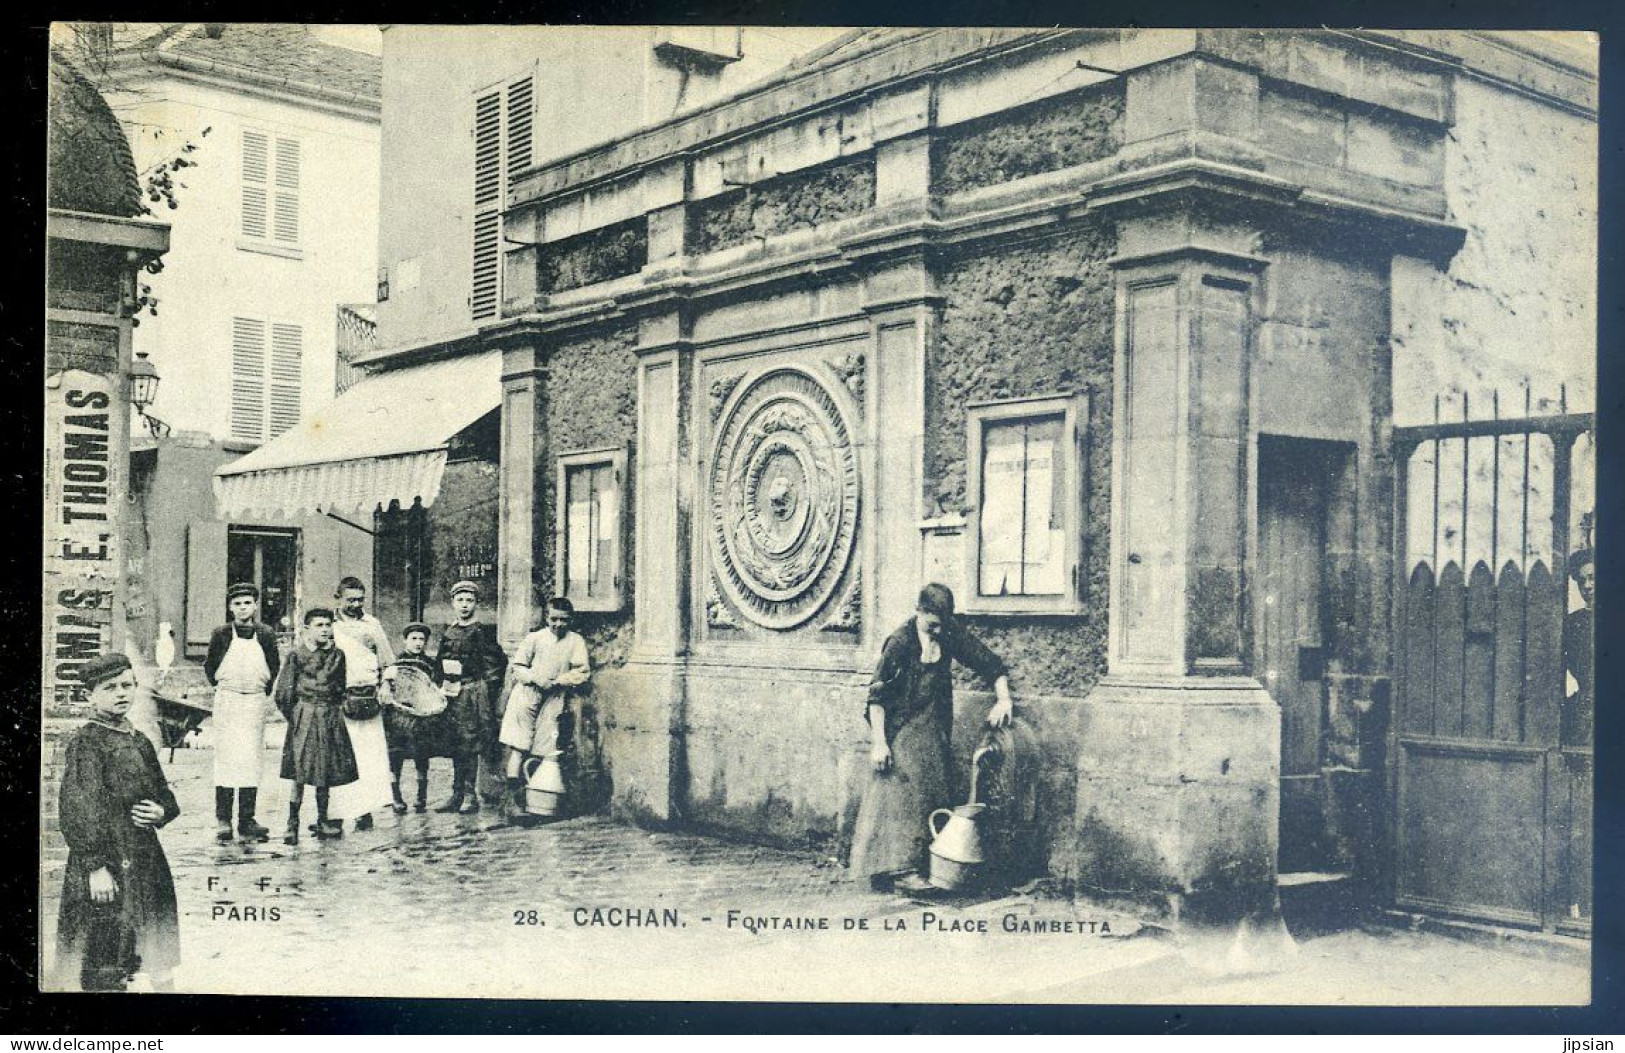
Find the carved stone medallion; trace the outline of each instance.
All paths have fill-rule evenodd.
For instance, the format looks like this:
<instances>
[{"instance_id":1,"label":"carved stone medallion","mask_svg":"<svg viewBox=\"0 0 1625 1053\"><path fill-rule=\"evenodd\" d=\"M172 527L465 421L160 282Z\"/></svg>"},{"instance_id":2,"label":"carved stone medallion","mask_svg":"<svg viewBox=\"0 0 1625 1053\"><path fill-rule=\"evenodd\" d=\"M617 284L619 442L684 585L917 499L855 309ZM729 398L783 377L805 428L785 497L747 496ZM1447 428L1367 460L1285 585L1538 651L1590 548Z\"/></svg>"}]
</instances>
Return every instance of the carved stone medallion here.
<instances>
[{"instance_id":1,"label":"carved stone medallion","mask_svg":"<svg viewBox=\"0 0 1625 1053\"><path fill-rule=\"evenodd\" d=\"M850 562L858 523L859 485L857 462L844 412L828 388L811 374L795 368L778 368L759 376L734 399L717 431L710 462L711 547L719 582L728 600L749 620L770 629L787 630L806 622L826 605Z\"/></svg>"}]
</instances>

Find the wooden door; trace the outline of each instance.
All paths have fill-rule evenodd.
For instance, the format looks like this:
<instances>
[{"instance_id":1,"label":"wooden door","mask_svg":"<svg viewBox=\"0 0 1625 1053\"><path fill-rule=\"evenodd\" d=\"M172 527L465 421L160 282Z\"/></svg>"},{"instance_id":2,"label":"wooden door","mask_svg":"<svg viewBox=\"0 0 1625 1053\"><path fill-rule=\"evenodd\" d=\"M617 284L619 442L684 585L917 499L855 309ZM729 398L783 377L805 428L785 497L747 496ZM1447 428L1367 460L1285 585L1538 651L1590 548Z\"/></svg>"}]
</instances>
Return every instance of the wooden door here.
<instances>
[{"instance_id":1,"label":"wooden door","mask_svg":"<svg viewBox=\"0 0 1625 1053\"><path fill-rule=\"evenodd\" d=\"M1331 869L1323 809L1323 729L1326 700L1324 678L1328 647L1324 597L1328 494L1336 448L1324 443L1265 437L1260 443L1258 564L1255 593L1255 671L1282 711L1279 868L1282 873Z\"/></svg>"}]
</instances>

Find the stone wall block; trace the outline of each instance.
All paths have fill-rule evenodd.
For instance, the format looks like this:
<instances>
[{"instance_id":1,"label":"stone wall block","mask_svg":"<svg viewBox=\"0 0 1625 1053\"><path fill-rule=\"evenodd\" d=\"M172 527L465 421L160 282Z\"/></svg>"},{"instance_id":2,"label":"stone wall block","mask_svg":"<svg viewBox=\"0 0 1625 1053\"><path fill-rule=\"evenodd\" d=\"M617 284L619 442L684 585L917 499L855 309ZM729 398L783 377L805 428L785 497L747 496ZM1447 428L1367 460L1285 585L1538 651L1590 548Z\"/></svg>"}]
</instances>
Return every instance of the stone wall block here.
<instances>
[{"instance_id":1,"label":"stone wall block","mask_svg":"<svg viewBox=\"0 0 1625 1053\"><path fill-rule=\"evenodd\" d=\"M1078 782L1076 833L1076 883L1086 890L1113 893L1160 893L1178 885L1177 862L1181 856L1181 813L1177 796L1134 776L1104 776L1080 771Z\"/></svg>"},{"instance_id":2,"label":"stone wall block","mask_svg":"<svg viewBox=\"0 0 1625 1053\"><path fill-rule=\"evenodd\" d=\"M683 814L698 825L756 839L837 853L847 838L867 774L861 762L866 755L867 729L862 716L866 691L848 682L810 676L799 680L768 674L742 680L737 674L689 669L683 738L689 775Z\"/></svg>"},{"instance_id":3,"label":"stone wall block","mask_svg":"<svg viewBox=\"0 0 1625 1053\"><path fill-rule=\"evenodd\" d=\"M1259 86L1257 73L1211 62L1200 62L1194 70L1195 118L1197 126L1203 130L1250 142L1257 136L1259 115Z\"/></svg>"},{"instance_id":4,"label":"stone wall block","mask_svg":"<svg viewBox=\"0 0 1625 1053\"><path fill-rule=\"evenodd\" d=\"M674 819L679 790L672 752L678 747L673 728L681 684L671 668L659 666L635 666L596 673L595 692L600 718L602 759L611 784L611 814L638 822L661 823Z\"/></svg>"},{"instance_id":5,"label":"stone wall block","mask_svg":"<svg viewBox=\"0 0 1625 1053\"><path fill-rule=\"evenodd\" d=\"M648 215L648 247L647 251L648 265L683 255L685 248L686 224L686 209L681 203L651 211Z\"/></svg>"}]
</instances>

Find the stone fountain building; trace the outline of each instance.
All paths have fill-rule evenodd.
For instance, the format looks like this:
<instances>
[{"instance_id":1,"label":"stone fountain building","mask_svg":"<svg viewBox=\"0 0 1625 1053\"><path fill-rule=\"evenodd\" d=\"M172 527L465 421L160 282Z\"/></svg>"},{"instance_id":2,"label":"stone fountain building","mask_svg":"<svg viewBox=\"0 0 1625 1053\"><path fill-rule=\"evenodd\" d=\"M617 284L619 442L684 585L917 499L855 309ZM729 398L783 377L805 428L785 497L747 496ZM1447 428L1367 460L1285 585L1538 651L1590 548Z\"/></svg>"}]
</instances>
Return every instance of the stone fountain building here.
<instances>
[{"instance_id":1,"label":"stone fountain building","mask_svg":"<svg viewBox=\"0 0 1625 1053\"><path fill-rule=\"evenodd\" d=\"M1593 238L1595 73L1564 45L1470 34L1314 32L907 29L848 35L733 93L551 161L513 160L531 132L525 95L440 99L448 127L469 107L504 169L494 176L469 157L475 195L500 191L501 269L475 265L432 295L467 291L474 318L417 323L406 291L379 305L378 371L345 398L402 372L485 399L410 449L446 456L487 428L488 511L501 636L510 646L535 624L549 594L575 599L600 669L591 703L612 809L625 817L841 850L867 770L862 699L879 647L928 580L950 584L974 631L1009 663L1018 708L1045 744L1037 807L1050 871L1091 890L1177 907L1201 892L1272 891L1279 872L1335 874L1371 892L1391 883L1389 722L1396 376L1411 368L1394 337L1452 325L1467 336L1428 360L1428 381L1446 390L1509 321L1481 299L1507 232ZM383 260L467 256L467 243L411 244L409 218L453 203L442 182L383 196ZM1520 169L1554 194L1537 220L1482 193ZM439 530L466 529L433 503L440 479L379 490ZM1549 336L1586 335L1595 292L1582 284ZM384 151L392 141L391 85L413 82L385 31ZM959 693L963 756L989 698L968 685ZM1563 284L1565 261L1541 256L1514 273Z\"/></svg>"}]
</instances>

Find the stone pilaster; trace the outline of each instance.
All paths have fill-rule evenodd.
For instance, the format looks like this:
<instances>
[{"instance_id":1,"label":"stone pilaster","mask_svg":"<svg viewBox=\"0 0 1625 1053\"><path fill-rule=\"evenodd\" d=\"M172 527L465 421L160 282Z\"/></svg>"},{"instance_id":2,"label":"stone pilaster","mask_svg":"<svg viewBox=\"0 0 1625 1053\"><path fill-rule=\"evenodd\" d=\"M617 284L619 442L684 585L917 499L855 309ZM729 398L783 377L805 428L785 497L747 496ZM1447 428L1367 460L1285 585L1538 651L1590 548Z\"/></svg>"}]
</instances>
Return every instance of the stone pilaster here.
<instances>
[{"instance_id":1,"label":"stone pilaster","mask_svg":"<svg viewBox=\"0 0 1625 1053\"><path fill-rule=\"evenodd\" d=\"M533 627L537 615L536 572L545 557L546 525L538 522L541 505L541 492L548 466L544 351L536 345L510 347L504 351L500 418L499 513L499 555L497 611L499 639L505 648L514 648Z\"/></svg>"},{"instance_id":2,"label":"stone pilaster","mask_svg":"<svg viewBox=\"0 0 1625 1053\"><path fill-rule=\"evenodd\" d=\"M676 817L685 793L684 730L686 689L685 670L692 624L691 595L693 488L691 417L693 354L681 312L675 310L647 316L640 323L638 355L638 448L633 473L635 575L634 650L626 666L601 680L614 697L604 741L613 784L611 807L616 814L643 822L664 822Z\"/></svg>"},{"instance_id":3,"label":"stone pilaster","mask_svg":"<svg viewBox=\"0 0 1625 1053\"><path fill-rule=\"evenodd\" d=\"M869 624L864 640L876 648L890 630L911 615L922 580L922 541L919 526L923 498L925 418L925 368L931 341L935 339L940 309L934 281L923 259L917 256L871 273L865 283L865 309L872 327L871 352L866 389L864 432L873 490L867 501L875 522L863 557L866 574L865 618Z\"/></svg>"},{"instance_id":4,"label":"stone pilaster","mask_svg":"<svg viewBox=\"0 0 1625 1053\"><path fill-rule=\"evenodd\" d=\"M1244 577L1251 469L1248 371L1261 262L1244 251L1246 239L1187 215L1123 222L1119 239L1114 427L1108 674L1084 702L1078 797L1079 881L1086 886L1158 899L1176 914L1247 917L1273 908L1276 865L1280 719L1278 708L1259 683L1245 674L1248 636Z\"/></svg>"}]
</instances>

